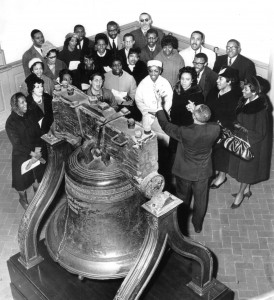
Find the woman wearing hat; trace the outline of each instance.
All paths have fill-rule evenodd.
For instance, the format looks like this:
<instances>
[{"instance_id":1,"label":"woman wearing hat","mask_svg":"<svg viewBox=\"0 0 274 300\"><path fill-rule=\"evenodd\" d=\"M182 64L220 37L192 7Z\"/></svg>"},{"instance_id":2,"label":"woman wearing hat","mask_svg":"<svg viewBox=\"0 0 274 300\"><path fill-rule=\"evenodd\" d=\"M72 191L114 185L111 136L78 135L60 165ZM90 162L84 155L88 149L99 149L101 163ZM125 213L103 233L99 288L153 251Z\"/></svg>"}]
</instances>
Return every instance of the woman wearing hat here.
<instances>
[{"instance_id":1,"label":"woman wearing hat","mask_svg":"<svg viewBox=\"0 0 274 300\"><path fill-rule=\"evenodd\" d=\"M37 190L38 184L42 179L45 167L45 164L41 164L31 169L32 165L39 160L45 162L42 158L42 148L43 144L41 138L42 133L39 125L30 111L29 111L25 96L21 93L16 93L11 98L11 114L8 118L5 126L7 134L12 145L12 187L16 189L19 194L19 201L25 210L28 206L27 193L26 191L32 184L35 192ZM22 164L29 160L29 171L23 174L22 175L21 168Z\"/></svg>"},{"instance_id":2,"label":"woman wearing hat","mask_svg":"<svg viewBox=\"0 0 274 300\"><path fill-rule=\"evenodd\" d=\"M206 100L206 104L210 107L212 114L211 121L220 122L222 126L229 129L233 129L233 123L236 117L235 110L238 103L239 98L238 71L230 67L226 67L226 68L220 71L218 76L217 83L217 87L210 91L208 95ZM224 148L221 144L216 144L213 149L213 166L215 171L219 172L217 176L213 181L210 187L212 189L216 189L218 188L227 181L226 173L228 172L228 168L230 156L230 152Z\"/></svg>"},{"instance_id":3,"label":"woman wearing hat","mask_svg":"<svg viewBox=\"0 0 274 300\"><path fill-rule=\"evenodd\" d=\"M79 45L79 38L77 34L68 34L66 37L63 48L63 50L59 52L58 58L66 64L70 70L75 70L80 62L81 58L81 50L77 49L77 45Z\"/></svg>"},{"instance_id":4,"label":"woman wearing hat","mask_svg":"<svg viewBox=\"0 0 274 300\"><path fill-rule=\"evenodd\" d=\"M45 65L46 63L48 67L44 72L44 74L53 80L55 80L58 78L60 70L67 69L67 68L66 64L62 61L56 58L59 51L58 51L56 47L48 41L46 41L42 46L42 52L45 59Z\"/></svg>"},{"instance_id":5,"label":"woman wearing hat","mask_svg":"<svg viewBox=\"0 0 274 300\"><path fill-rule=\"evenodd\" d=\"M32 74L30 75L34 74L39 78L43 80L44 84L44 90L47 94L52 95L53 93L54 88L54 84L53 80L44 74L44 64L40 58L34 58L29 61L29 68ZM20 92L21 92L26 96L28 96L28 90L26 82L28 78L29 77L27 77L20 87Z\"/></svg>"},{"instance_id":6,"label":"woman wearing hat","mask_svg":"<svg viewBox=\"0 0 274 300\"><path fill-rule=\"evenodd\" d=\"M269 177L271 157L272 135L271 116L269 108L269 100L265 94L268 92L270 86L266 80L259 76L254 76L249 79L244 81L244 86L242 91L243 96L239 101L236 111L236 119L235 126L238 130L237 136L241 137L246 140L247 136L250 144L252 152L254 156L253 160L247 161L243 160L236 156L232 155L229 162L229 175L236 179L240 184L240 188L237 194L235 194L235 201L230 207L234 209L240 206L245 197L249 198L252 194L250 190L250 185L267 180Z\"/></svg>"},{"instance_id":7,"label":"woman wearing hat","mask_svg":"<svg viewBox=\"0 0 274 300\"><path fill-rule=\"evenodd\" d=\"M164 78L160 75L162 71L162 62L158 60L151 60L147 62L148 71L149 75L144 78L140 83L137 88L135 98L136 104L142 115L142 122L145 132L150 132L151 129L155 131L157 135L159 141L163 142L163 145L167 146L169 142L169 138L165 132L161 128L156 117L157 105L157 99L162 98L162 105L165 111L169 114L172 101L172 96L173 94L171 86L167 79Z\"/></svg>"}]
</instances>

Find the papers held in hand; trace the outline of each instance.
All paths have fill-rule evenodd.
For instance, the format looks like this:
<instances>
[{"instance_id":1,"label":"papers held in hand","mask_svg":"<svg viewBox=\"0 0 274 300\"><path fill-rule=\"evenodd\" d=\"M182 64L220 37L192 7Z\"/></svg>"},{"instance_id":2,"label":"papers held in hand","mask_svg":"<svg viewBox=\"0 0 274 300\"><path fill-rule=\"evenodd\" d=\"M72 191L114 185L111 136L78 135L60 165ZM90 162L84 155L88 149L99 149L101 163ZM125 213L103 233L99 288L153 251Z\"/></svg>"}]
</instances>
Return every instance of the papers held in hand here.
<instances>
[{"instance_id":1,"label":"papers held in hand","mask_svg":"<svg viewBox=\"0 0 274 300\"><path fill-rule=\"evenodd\" d=\"M116 100L118 104L123 104L121 103L127 101L123 98L127 96L127 92L118 91L114 89L111 90L111 91L115 97Z\"/></svg>"},{"instance_id":2,"label":"papers held in hand","mask_svg":"<svg viewBox=\"0 0 274 300\"><path fill-rule=\"evenodd\" d=\"M81 83L81 89L84 91L88 90L90 86L90 85L85 83Z\"/></svg>"},{"instance_id":3,"label":"papers held in hand","mask_svg":"<svg viewBox=\"0 0 274 300\"><path fill-rule=\"evenodd\" d=\"M41 164L45 164L46 162L46 160L45 159L41 157L41 158L37 160L36 159L35 163L33 159L30 159L24 162L21 166L21 173L22 175L34 168Z\"/></svg>"},{"instance_id":4,"label":"papers held in hand","mask_svg":"<svg viewBox=\"0 0 274 300\"><path fill-rule=\"evenodd\" d=\"M105 71L106 72L112 71L112 70L109 66L105 66L103 67Z\"/></svg>"},{"instance_id":5,"label":"papers held in hand","mask_svg":"<svg viewBox=\"0 0 274 300\"><path fill-rule=\"evenodd\" d=\"M34 168L38 166L39 164L40 166L40 160L35 161L37 162L32 163L32 159L30 159L26 161L21 165L21 173L22 175Z\"/></svg>"},{"instance_id":6,"label":"papers held in hand","mask_svg":"<svg viewBox=\"0 0 274 300\"><path fill-rule=\"evenodd\" d=\"M69 66L69 70L74 71L72 70L76 70L80 62L81 61L70 61Z\"/></svg>"}]
</instances>

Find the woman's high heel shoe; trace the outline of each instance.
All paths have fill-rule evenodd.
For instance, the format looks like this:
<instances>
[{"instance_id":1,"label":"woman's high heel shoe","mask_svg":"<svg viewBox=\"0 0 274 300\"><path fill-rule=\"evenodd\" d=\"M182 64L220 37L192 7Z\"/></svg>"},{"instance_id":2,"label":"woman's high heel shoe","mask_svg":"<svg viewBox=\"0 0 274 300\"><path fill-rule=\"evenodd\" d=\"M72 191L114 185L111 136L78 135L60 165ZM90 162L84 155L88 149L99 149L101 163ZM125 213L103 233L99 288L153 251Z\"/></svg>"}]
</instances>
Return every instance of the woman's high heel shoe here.
<instances>
[{"instance_id":1,"label":"woman's high heel shoe","mask_svg":"<svg viewBox=\"0 0 274 300\"><path fill-rule=\"evenodd\" d=\"M225 178L220 184L216 185L215 183L210 185L210 189L217 189L227 181L227 177L225 177Z\"/></svg>"},{"instance_id":2,"label":"woman's high heel shoe","mask_svg":"<svg viewBox=\"0 0 274 300\"><path fill-rule=\"evenodd\" d=\"M235 209L239 207L240 207L240 206L245 198L246 196L246 194L244 194L241 201L237 204L233 203L232 202L231 209Z\"/></svg>"}]
</instances>

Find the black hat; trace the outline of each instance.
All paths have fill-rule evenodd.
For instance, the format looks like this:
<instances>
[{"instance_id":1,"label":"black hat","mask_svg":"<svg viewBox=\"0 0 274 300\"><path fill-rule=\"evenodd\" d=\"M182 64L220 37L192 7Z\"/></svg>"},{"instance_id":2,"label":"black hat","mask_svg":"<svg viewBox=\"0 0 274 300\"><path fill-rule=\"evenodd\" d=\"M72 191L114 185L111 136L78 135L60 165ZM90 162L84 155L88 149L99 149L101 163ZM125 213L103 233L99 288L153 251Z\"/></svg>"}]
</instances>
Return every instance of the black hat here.
<instances>
[{"instance_id":1,"label":"black hat","mask_svg":"<svg viewBox=\"0 0 274 300\"><path fill-rule=\"evenodd\" d=\"M238 70L231 67L227 67L223 68L219 73L219 76L227 78L234 78L235 80L237 79L239 75L239 71Z\"/></svg>"},{"instance_id":2,"label":"black hat","mask_svg":"<svg viewBox=\"0 0 274 300\"><path fill-rule=\"evenodd\" d=\"M270 84L267 80L260 76L252 76L246 79L245 78L244 84L247 85L251 85L256 93L257 94L264 93L262 94L267 94L270 90Z\"/></svg>"}]
</instances>

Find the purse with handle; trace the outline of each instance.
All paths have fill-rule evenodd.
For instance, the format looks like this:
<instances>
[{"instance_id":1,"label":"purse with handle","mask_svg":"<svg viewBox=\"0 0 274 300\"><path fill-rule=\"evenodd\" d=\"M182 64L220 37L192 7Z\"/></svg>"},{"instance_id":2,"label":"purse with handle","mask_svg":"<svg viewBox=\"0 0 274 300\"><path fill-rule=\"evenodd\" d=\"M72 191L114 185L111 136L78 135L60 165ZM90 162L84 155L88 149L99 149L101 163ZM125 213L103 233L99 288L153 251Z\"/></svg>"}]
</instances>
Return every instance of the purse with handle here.
<instances>
[{"instance_id":1,"label":"purse with handle","mask_svg":"<svg viewBox=\"0 0 274 300\"><path fill-rule=\"evenodd\" d=\"M232 136L225 139L223 144L224 148L238 156L243 159L248 161L253 159L254 157L253 153L252 153L250 144L247 136L247 141L244 140L240 138L235 135L232 135Z\"/></svg>"},{"instance_id":2,"label":"purse with handle","mask_svg":"<svg viewBox=\"0 0 274 300\"><path fill-rule=\"evenodd\" d=\"M253 152L252 154L251 146L248 139L248 133L246 132L245 131L247 139L245 140L239 137L233 133L228 129L221 126L221 134L220 138L217 143L222 143L224 148L243 159L248 161L253 159L254 157Z\"/></svg>"}]
</instances>

